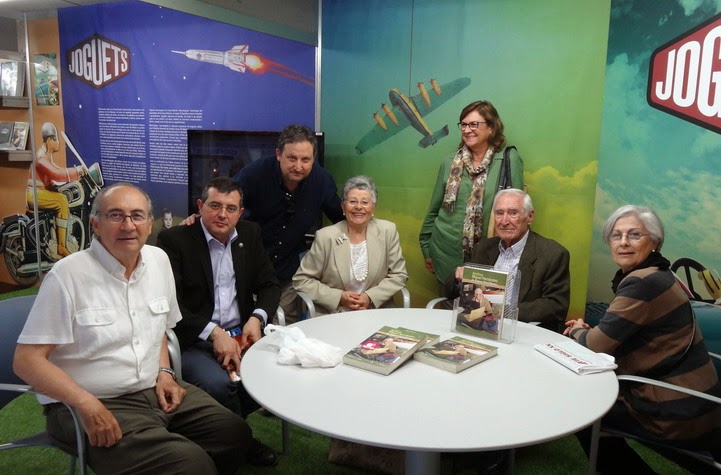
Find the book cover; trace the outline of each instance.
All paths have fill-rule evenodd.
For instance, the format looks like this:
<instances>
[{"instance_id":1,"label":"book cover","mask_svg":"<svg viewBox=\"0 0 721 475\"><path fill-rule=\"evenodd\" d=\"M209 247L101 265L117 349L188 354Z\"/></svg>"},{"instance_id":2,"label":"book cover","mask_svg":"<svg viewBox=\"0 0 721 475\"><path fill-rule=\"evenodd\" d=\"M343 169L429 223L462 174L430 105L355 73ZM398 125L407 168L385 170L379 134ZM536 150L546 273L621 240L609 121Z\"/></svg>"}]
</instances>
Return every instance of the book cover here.
<instances>
[{"instance_id":1,"label":"book cover","mask_svg":"<svg viewBox=\"0 0 721 475\"><path fill-rule=\"evenodd\" d=\"M429 345L426 345L414 354L414 359L433 366L455 373L457 373L488 359L498 354L498 348L494 346L481 343L458 336Z\"/></svg>"},{"instance_id":2,"label":"book cover","mask_svg":"<svg viewBox=\"0 0 721 475\"><path fill-rule=\"evenodd\" d=\"M404 362L419 348L425 344L428 334L407 329L384 326L365 339L344 355L343 362L348 365L387 375L396 369Z\"/></svg>"},{"instance_id":3,"label":"book cover","mask_svg":"<svg viewBox=\"0 0 721 475\"><path fill-rule=\"evenodd\" d=\"M455 331L476 336L497 340L502 331L503 319L507 296L506 292L509 278L507 272L497 271L489 267L466 265L463 269L458 311L456 315Z\"/></svg>"},{"instance_id":4,"label":"book cover","mask_svg":"<svg viewBox=\"0 0 721 475\"><path fill-rule=\"evenodd\" d=\"M428 333L410 329L403 327L398 327L397 330L405 332L413 332L419 336L425 338L425 345L433 344L438 342L441 336L437 334Z\"/></svg>"},{"instance_id":5,"label":"book cover","mask_svg":"<svg viewBox=\"0 0 721 475\"><path fill-rule=\"evenodd\" d=\"M10 60L3 60L0 64L0 96L22 96L22 80L24 77L24 71L18 61Z\"/></svg>"},{"instance_id":6,"label":"book cover","mask_svg":"<svg viewBox=\"0 0 721 475\"><path fill-rule=\"evenodd\" d=\"M28 130L29 124L26 122L15 122L13 128L12 137L11 141L16 150L25 150L26 148L28 136Z\"/></svg>"},{"instance_id":7,"label":"book cover","mask_svg":"<svg viewBox=\"0 0 721 475\"><path fill-rule=\"evenodd\" d=\"M13 131L14 123L12 122L0 122L0 145L7 144L5 145L10 145Z\"/></svg>"}]
</instances>

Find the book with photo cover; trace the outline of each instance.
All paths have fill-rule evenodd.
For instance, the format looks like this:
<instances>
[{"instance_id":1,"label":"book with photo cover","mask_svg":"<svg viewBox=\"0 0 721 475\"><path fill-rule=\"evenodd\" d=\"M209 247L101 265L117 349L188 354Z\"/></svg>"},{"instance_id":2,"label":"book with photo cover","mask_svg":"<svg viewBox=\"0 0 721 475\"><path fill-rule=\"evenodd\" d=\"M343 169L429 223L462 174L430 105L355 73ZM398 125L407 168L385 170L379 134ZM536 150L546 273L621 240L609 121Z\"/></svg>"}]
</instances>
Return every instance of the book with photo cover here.
<instances>
[{"instance_id":1,"label":"book with photo cover","mask_svg":"<svg viewBox=\"0 0 721 475\"><path fill-rule=\"evenodd\" d=\"M498 355L498 348L494 346L467 339L460 336L456 336L449 339L438 342L430 345L426 345L417 351L414 355L414 359L427 364L455 373L457 373L488 359Z\"/></svg>"},{"instance_id":2,"label":"book with photo cover","mask_svg":"<svg viewBox=\"0 0 721 475\"><path fill-rule=\"evenodd\" d=\"M26 122L15 122L13 128L12 137L11 141L16 150L25 150L26 148L28 137L28 128L29 124Z\"/></svg>"},{"instance_id":3,"label":"book with photo cover","mask_svg":"<svg viewBox=\"0 0 721 475\"><path fill-rule=\"evenodd\" d=\"M13 132L14 124L13 122L0 122L0 145L2 149L6 149L10 148L15 149L12 146L11 141Z\"/></svg>"},{"instance_id":4,"label":"book with photo cover","mask_svg":"<svg viewBox=\"0 0 721 475\"><path fill-rule=\"evenodd\" d=\"M454 331L481 337L497 340L502 333L507 300L507 290L510 282L509 273L495 270L491 267L466 264L463 269L458 306L456 313Z\"/></svg>"},{"instance_id":5,"label":"book with photo cover","mask_svg":"<svg viewBox=\"0 0 721 475\"><path fill-rule=\"evenodd\" d=\"M345 364L381 374L388 375L399 367L412 356L414 352L427 342L429 334L404 328L396 328L388 326L384 326L365 339L344 355L343 360Z\"/></svg>"},{"instance_id":6,"label":"book with photo cover","mask_svg":"<svg viewBox=\"0 0 721 475\"><path fill-rule=\"evenodd\" d=\"M0 96L22 96L24 91L24 83L25 71L21 62L10 59L0 59Z\"/></svg>"}]
</instances>

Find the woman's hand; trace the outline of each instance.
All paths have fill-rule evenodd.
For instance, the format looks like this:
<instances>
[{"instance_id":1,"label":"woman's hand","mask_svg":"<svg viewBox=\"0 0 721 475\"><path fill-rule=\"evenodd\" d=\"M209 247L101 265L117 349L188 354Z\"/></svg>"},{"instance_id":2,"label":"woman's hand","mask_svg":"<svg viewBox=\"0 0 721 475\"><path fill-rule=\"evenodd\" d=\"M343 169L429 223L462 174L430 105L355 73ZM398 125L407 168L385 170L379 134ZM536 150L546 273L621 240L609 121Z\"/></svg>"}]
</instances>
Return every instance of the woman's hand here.
<instances>
[{"instance_id":1,"label":"woman's hand","mask_svg":"<svg viewBox=\"0 0 721 475\"><path fill-rule=\"evenodd\" d=\"M340 305L347 308L351 310L360 310L369 308L370 304L370 299L368 295L364 293L359 293L347 291L341 292Z\"/></svg>"},{"instance_id":2,"label":"woman's hand","mask_svg":"<svg viewBox=\"0 0 721 475\"><path fill-rule=\"evenodd\" d=\"M570 337L571 332L578 328L585 329L590 329L589 325L585 323L583 319L579 319L575 320L570 320L565 322L566 328L562 334Z\"/></svg>"},{"instance_id":3,"label":"woman's hand","mask_svg":"<svg viewBox=\"0 0 721 475\"><path fill-rule=\"evenodd\" d=\"M431 258L426 258L424 262L425 266L425 267L429 272L434 273L435 273L433 263Z\"/></svg>"}]
</instances>

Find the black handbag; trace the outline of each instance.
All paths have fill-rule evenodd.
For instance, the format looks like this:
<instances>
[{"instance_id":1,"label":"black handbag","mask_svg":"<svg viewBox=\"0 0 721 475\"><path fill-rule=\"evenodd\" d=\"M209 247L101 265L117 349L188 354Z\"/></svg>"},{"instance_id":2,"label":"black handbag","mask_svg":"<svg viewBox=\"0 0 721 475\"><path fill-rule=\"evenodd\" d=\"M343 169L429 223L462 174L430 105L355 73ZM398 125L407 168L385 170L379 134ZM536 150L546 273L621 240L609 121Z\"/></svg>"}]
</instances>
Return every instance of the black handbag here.
<instances>
[{"instance_id":1,"label":"black handbag","mask_svg":"<svg viewBox=\"0 0 721 475\"><path fill-rule=\"evenodd\" d=\"M498 191L512 187L512 182L510 166L510 150L512 149L517 150L515 146L509 146L505 148L503 156L503 161L499 175L497 190Z\"/></svg>"}]
</instances>

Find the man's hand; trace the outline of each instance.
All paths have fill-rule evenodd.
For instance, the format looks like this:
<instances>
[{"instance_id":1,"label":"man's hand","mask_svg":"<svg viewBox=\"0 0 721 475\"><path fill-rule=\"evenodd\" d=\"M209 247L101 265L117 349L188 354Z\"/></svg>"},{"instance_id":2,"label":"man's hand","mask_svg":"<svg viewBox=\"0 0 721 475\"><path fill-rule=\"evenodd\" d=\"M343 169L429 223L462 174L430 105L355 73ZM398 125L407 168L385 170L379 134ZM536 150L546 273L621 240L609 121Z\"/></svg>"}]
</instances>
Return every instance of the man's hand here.
<instances>
[{"instance_id":1,"label":"man's hand","mask_svg":"<svg viewBox=\"0 0 721 475\"><path fill-rule=\"evenodd\" d=\"M235 368L240 368L240 362L241 348L237 341L229 335L220 327L216 326L211 333L212 342L214 355L219 363L223 368L227 368L229 363L232 362L235 366Z\"/></svg>"},{"instance_id":2,"label":"man's hand","mask_svg":"<svg viewBox=\"0 0 721 475\"><path fill-rule=\"evenodd\" d=\"M155 388L155 392L158 399L159 405L164 412L168 414L174 411L178 408L185 396L186 390L179 386L170 373L161 371L158 376Z\"/></svg>"},{"instance_id":3,"label":"man's hand","mask_svg":"<svg viewBox=\"0 0 721 475\"><path fill-rule=\"evenodd\" d=\"M435 273L433 263L431 258L426 258L424 262L425 267L429 272L434 273Z\"/></svg>"},{"instance_id":4,"label":"man's hand","mask_svg":"<svg viewBox=\"0 0 721 475\"><path fill-rule=\"evenodd\" d=\"M194 214L189 216L182 221L181 221L180 225L191 225L195 223L196 219L200 217L200 214Z\"/></svg>"},{"instance_id":5,"label":"man's hand","mask_svg":"<svg viewBox=\"0 0 721 475\"><path fill-rule=\"evenodd\" d=\"M122 437L122 432L117 421L111 412L96 398L92 398L86 403L76 406L83 426L87 434L90 445L96 447L110 447L116 444Z\"/></svg>"},{"instance_id":6,"label":"man's hand","mask_svg":"<svg viewBox=\"0 0 721 475\"><path fill-rule=\"evenodd\" d=\"M369 308L370 304L370 299L368 295L364 293L359 293L347 291L343 291L341 294L340 304L345 307L351 310L361 310Z\"/></svg>"},{"instance_id":7,"label":"man's hand","mask_svg":"<svg viewBox=\"0 0 721 475\"><path fill-rule=\"evenodd\" d=\"M457 281L461 281L463 276L463 267L460 266L456 268L455 273L455 278Z\"/></svg>"},{"instance_id":8,"label":"man's hand","mask_svg":"<svg viewBox=\"0 0 721 475\"><path fill-rule=\"evenodd\" d=\"M243 327L242 331L241 340L241 351L250 347L254 343L258 341L262 338L261 322L258 318L251 316ZM237 365L236 368L240 368Z\"/></svg>"}]
</instances>

